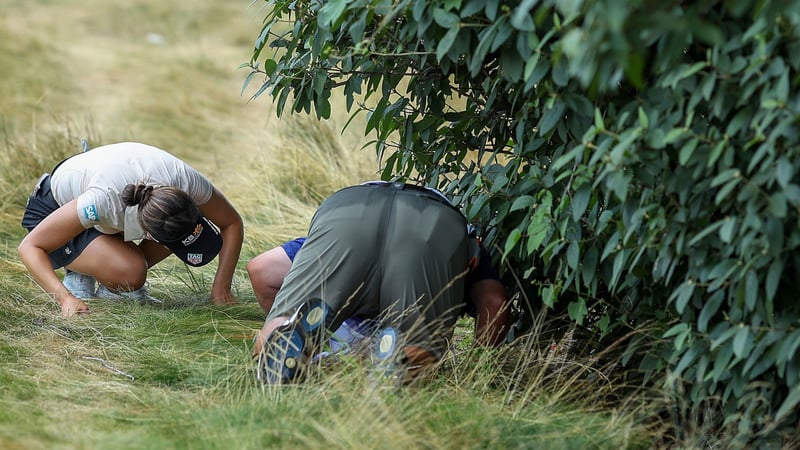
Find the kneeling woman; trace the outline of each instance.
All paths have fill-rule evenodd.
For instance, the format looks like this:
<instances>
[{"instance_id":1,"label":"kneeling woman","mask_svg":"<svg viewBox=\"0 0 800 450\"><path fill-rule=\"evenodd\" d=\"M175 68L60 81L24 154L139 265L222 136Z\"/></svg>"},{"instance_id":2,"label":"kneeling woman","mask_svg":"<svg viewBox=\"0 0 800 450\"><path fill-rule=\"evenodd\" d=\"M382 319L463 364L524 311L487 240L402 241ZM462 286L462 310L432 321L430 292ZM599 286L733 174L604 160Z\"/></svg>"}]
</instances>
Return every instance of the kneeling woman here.
<instances>
[{"instance_id":1,"label":"kneeling woman","mask_svg":"<svg viewBox=\"0 0 800 450\"><path fill-rule=\"evenodd\" d=\"M37 283L59 303L64 317L88 311L88 306L80 299L91 297L123 297L141 299L149 298L144 287L148 269L173 253L191 266L202 266L219 255L219 262L211 290L211 302L218 305L236 302L231 292L232 279L242 246L243 226L241 217L228 200L201 174L180 159L158 148L140 143L125 142L98 147L62 161L51 172L41 177L28 201L22 223L29 232L18 247L19 256ZM61 266L67 270L63 284L54 270Z\"/></svg>"}]
</instances>

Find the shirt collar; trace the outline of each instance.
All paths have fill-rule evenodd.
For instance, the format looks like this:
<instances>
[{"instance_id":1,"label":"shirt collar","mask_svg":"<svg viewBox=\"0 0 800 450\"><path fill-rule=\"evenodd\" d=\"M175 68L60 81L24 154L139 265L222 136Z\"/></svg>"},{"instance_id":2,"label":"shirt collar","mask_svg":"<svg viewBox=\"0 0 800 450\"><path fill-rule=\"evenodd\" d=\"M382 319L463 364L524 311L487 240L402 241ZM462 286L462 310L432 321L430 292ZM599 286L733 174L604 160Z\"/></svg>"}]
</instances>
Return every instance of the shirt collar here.
<instances>
[{"instance_id":1,"label":"shirt collar","mask_svg":"<svg viewBox=\"0 0 800 450\"><path fill-rule=\"evenodd\" d=\"M141 227L138 218L138 206L130 206L125 209L124 238L125 241L131 241L145 238L145 232Z\"/></svg>"}]
</instances>

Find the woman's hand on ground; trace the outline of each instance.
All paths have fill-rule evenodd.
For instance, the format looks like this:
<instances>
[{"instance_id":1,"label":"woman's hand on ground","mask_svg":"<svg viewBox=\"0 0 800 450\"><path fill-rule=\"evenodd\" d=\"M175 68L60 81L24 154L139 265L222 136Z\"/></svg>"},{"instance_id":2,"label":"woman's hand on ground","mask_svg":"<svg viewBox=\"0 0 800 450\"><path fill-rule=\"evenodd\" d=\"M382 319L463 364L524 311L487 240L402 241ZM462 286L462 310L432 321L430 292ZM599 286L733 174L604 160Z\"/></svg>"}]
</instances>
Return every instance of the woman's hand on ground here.
<instances>
[{"instance_id":1,"label":"woman's hand on ground","mask_svg":"<svg viewBox=\"0 0 800 450\"><path fill-rule=\"evenodd\" d=\"M219 294L212 291L211 296L211 302L213 305L220 306L236 304L239 302L237 300L229 290L223 293Z\"/></svg>"},{"instance_id":2,"label":"woman's hand on ground","mask_svg":"<svg viewBox=\"0 0 800 450\"><path fill-rule=\"evenodd\" d=\"M79 315L88 314L90 311L88 305L81 300L77 298L72 295L67 295L62 299L61 303L62 317L67 318L75 315Z\"/></svg>"}]
</instances>

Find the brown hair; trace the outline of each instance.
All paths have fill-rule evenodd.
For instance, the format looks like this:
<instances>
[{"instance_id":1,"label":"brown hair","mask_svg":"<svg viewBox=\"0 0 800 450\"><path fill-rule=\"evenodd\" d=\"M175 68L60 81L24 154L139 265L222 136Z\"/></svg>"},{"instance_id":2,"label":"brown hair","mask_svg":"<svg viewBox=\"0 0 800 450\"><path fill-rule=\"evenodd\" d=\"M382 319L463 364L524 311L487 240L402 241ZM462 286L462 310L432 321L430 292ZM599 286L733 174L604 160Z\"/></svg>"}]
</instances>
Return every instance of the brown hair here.
<instances>
[{"instance_id":1,"label":"brown hair","mask_svg":"<svg viewBox=\"0 0 800 450\"><path fill-rule=\"evenodd\" d=\"M122 193L122 201L127 206L139 205L138 212L138 217L141 227L157 240L164 242L175 241L195 226L199 215L199 209L191 197L184 191L174 187L166 186L154 186L141 183L139 184L127 184Z\"/></svg>"}]
</instances>

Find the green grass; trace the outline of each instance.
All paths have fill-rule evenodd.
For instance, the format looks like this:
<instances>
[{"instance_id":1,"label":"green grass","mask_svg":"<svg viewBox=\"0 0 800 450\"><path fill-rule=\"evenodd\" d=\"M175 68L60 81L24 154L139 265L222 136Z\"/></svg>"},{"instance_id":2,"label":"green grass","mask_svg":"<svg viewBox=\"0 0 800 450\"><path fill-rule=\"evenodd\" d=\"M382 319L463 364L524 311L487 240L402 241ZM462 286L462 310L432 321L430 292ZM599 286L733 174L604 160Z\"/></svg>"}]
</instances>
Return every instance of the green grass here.
<instances>
[{"instance_id":1,"label":"green grass","mask_svg":"<svg viewBox=\"0 0 800 450\"><path fill-rule=\"evenodd\" d=\"M222 308L207 307L202 302L168 298L162 307L130 303L94 302L92 315L64 321L42 306L18 305L3 311L2 321L6 326L0 351L5 363L0 371L3 404L0 416L0 444L5 447L132 448L500 448L635 448L638 433L632 419L603 408L593 408L578 399L586 393L549 391L544 384L523 386L496 362L524 358L535 373L548 364L509 349L473 354L461 352L456 360L448 359L434 379L402 389L378 377L356 358L339 360L315 371L306 385L265 389L255 381L248 351L250 332L263 318L251 304Z\"/></svg>"},{"instance_id":2,"label":"green grass","mask_svg":"<svg viewBox=\"0 0 800 450\"><path fill-rule=\"evenodd\" d=\"M654 434L638 396L609 402L623 386L608 378L612 373L586 360L555 360L534 337L494 351L469 350L469 320L459 323L457 348L424 383L402 388L375 377L368 365L355 358L343 358L314 371L309 384L266 389L256 381L249 353L252 336L264 321L243 268L249 259L286 239L303 235L318 201L342 186L376 178L378 166L373 149L360 150L366 140L357 121L341 134L346 118L341 99L330 122L295 115L278 121L268 96L251 103L240 92L245 73L234 69L247 59L260 25L259 3L201 1L185 4L148 0L120 3L93 0L36 1L6 0L6 20L0 23L0 190L0 373L0 449L329 448L367 449L512 448L638 448L652 446ZM34 284L16 255L16 245L25 234L19 223L27 196L38 176L62 158L77 151L82 137L93 145L134 139L171 150L208 175L243 214L247 234L233 288L241 304L231 307L210 307L207 298L215 266L189 270L171 258L155 267L149 275L150 293L163 300L162 306L91 300L92 314L63 320L55 303Z\"/></svg>"}]
</instances>

